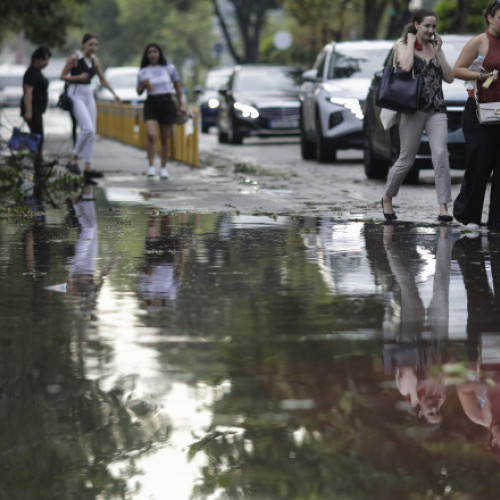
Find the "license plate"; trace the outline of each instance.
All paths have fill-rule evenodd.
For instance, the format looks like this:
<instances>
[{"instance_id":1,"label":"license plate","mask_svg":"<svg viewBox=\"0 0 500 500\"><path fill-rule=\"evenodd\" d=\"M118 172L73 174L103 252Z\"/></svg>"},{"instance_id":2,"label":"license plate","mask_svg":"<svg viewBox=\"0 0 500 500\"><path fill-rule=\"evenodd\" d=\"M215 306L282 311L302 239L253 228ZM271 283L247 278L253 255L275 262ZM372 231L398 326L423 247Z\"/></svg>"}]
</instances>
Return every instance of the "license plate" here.
<instances>
[{"instance_id":1,"label":"license plate","mask_svg":"<svg viewBox=\"0 0 500 500\"><path fill-rule=\"evenodd\" d=\"M274 120L269 123L269 127L274 129L293 128L298 128L299 126L299 121L297 120Z\"/></svg>"}]
</instances>

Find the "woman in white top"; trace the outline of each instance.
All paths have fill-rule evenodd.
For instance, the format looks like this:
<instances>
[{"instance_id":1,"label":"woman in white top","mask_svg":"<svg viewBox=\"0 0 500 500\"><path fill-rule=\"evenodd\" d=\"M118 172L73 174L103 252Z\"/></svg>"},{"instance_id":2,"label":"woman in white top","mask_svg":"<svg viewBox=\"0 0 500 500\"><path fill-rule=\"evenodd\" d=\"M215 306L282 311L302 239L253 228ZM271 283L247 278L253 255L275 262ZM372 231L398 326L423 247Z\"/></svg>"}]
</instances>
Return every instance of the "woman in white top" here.
<instances>
[{"instance_id":1,"label":"woman in white top","mask_svg":"<svg viewBox=\"0 0 500 500\"><path fill-rule=\"evenodd\" d=\"M90 83L92 78L97 74L102 85L110 90L119 103L120 99L104 76L100 63L95 53L98 47L98 40L96 36L91 34L85 34L82 41L82 49L72 54L67 60L60 78L68 83L67 93L71 97L73 104L73 113L80 126L81 130L74 147L72 160L66 165L69 171L78 175L81 173L78 164L79 156L84 159L84 179L86 184L96 184L93 177L102 177L102 173L92 170L92 156L96 129L97 111L92 87Z\"/></svg>"},{"instance_id":2,"label":"woman in white top","mask_svg":"<svg viewBox=\"0 0 500 500\"><path fill-rule=\"evenodd\" d=\"M155 43L150 43L145 48L138 77L138 84L137 91L140 96L147 89L148 96L144 105L144 118L146 126L147 142L147 150L149 165L147 173L148 177L154 177L156 173L154 165L155 145L159 127L160 133L161 151L160 155L161 163L160 178L168 179L169 175L166 167L168 156L168 141L171 129L176 120L178 112L184 112L185 108L182 98L182 90L179 76L173 64L168 64L159 45ZM179 110L173 98L175 92L179 106Z\"/></svg>"}]
</instances>

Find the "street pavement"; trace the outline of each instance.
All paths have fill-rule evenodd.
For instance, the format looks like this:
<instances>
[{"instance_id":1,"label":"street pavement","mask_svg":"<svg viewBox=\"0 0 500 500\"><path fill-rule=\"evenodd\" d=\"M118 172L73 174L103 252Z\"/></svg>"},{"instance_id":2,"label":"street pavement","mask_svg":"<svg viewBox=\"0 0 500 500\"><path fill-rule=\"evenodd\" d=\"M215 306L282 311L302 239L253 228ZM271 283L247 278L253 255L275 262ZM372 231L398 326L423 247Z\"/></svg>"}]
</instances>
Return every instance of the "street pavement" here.
<instances>
[{"instance_id":1,"label":"street pavement","mask_svg":"<svg viewBox=\"0 0 500 500\"><path fill-rule=\"evenodd\" d=\"M194 167L175 161L168 161L169 180L146 178L147 159L146 151L98 136L95 144L94 157L94 168L103 172L105 177L98 182L110 201L138 202L151 204L167 210L206 212L225 212L255 214L280 214L312 216L328 216L345 220L383 220L380 203L385 182L367 179L364 173L361 152L341 152L336 163L327 165L302 160L297 138L269 144L257 139L246 140L244 146L218 145L216 134L200 134L200 148L201 166ZM421 171L421 182L417 185L404 185L395 201L395 207L400 221L407 221L422 224L435 224L438 211L432 170ZM57 157L61 166L66 163L71 154L70 123L67 113L50 109L46 116L46 152ZM463 171L452 169L452 198L458 194Z\"/></svg>"}]
</instances>

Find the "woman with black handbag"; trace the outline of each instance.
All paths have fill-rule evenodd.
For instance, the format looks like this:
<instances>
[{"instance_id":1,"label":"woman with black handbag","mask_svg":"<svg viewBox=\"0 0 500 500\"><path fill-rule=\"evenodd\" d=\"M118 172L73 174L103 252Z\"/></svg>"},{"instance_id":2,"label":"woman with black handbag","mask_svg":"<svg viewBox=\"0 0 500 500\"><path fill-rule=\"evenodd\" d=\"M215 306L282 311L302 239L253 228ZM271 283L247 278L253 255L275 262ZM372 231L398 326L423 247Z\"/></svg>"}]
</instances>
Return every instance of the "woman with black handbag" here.
<instances>
[{"instance_id":1,"label":"woman with black handbag","mask_svg":"<svg viewBox=\"0 0 500 500\"><path fill-rule=\"evenodd\" d=\"M500 101L500 82L494 70L500 70L500 3L495 0L489 3L483 13L487 27L485 32L471 39L463 48L453 69L455 77L468 81L475 81L478 88L469 90L469 99L467 100L463 116L463 130L465 138L466 158L466 167L459 194L454 203L453 211L455 219L471 230L478 230L481 222L485 193L488 181L493 171L487 227L491 231L500 232L500 124L481 124L478 119L476 105L476 97L479 103ZM481 55L483 70L475 71L468 68ZM489 85L486 83L490 78Z\"/></svg>"},{"instance_id":2,"label":"woman with black handbag","mask_svg":"<svg viewBox=\"0 0 500 500\"><path fill-rule=\"evenodd\" d=\"M431 9L421 9L414 14L412 21L407 27L407 34L404 40L397 42L395 46L397 65L403 70L408 72L412 71L423 76L423 82L418 109L414 114L402 113L399 121L400 153L397 160L389 171L382 203L383 214L386 220L397 220L392 203L393 197L397 195L404 179L413 166L423 131L427 131L434 169L439 212L438 218L439 222L449 222L453 219L448 213L447 205L451 202L451 185L447 137L448 131L446 109L442 88L442 80L450 84L453 80L452 69L449 65L442 50L442 39L436 31L437 16Z\"/></svg>"},{"instance_id":3,"label":"woman with black handbag","mask_svg":"<svg viewBox=\"0 0 500 500\"><path fill-rule=\"evenodd\" d=\"M75 143L71 160L66 167L70 172L79 175L81 172L77 162L81 156L84 162L84 183L89 184L96 184L94 178L104 176L101 172L95 171L92 167L92 161L93 149L96 131L97 111L91 81L93 77L97 75L102 85L108 89L114 96L117 102L121 102L119 97L104 76L99 60L95 54L98 48L98 40L95 35L87 33L83 37L81 51L77 51L68 58L61 74L60 79L68 83L68 95L72 100L72 111L80 126L80 133Z\"/></svg>"}]
</instances>

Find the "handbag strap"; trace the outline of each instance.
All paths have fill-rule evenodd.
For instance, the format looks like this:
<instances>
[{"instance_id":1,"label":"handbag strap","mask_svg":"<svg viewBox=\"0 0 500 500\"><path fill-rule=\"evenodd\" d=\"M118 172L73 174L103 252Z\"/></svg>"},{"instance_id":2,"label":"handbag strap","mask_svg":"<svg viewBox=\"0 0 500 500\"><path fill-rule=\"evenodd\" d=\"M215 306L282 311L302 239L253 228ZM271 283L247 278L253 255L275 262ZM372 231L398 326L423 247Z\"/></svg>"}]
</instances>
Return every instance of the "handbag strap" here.
<instances>
[{"instance_id":1,"label":"handbag strap","mask_svg":"<svg viewBox=\"0 0 500 500\"><path fill-rule=\"evenodd\" d=\"M400 42L396 42L394 45L393 50L393 57L392 70L393 74L398 68L398 65L396 57L397 49L397 44ZM411 72L412 79L416 79L414 67L412 67Z\"/></svg>"}]
</instances>

